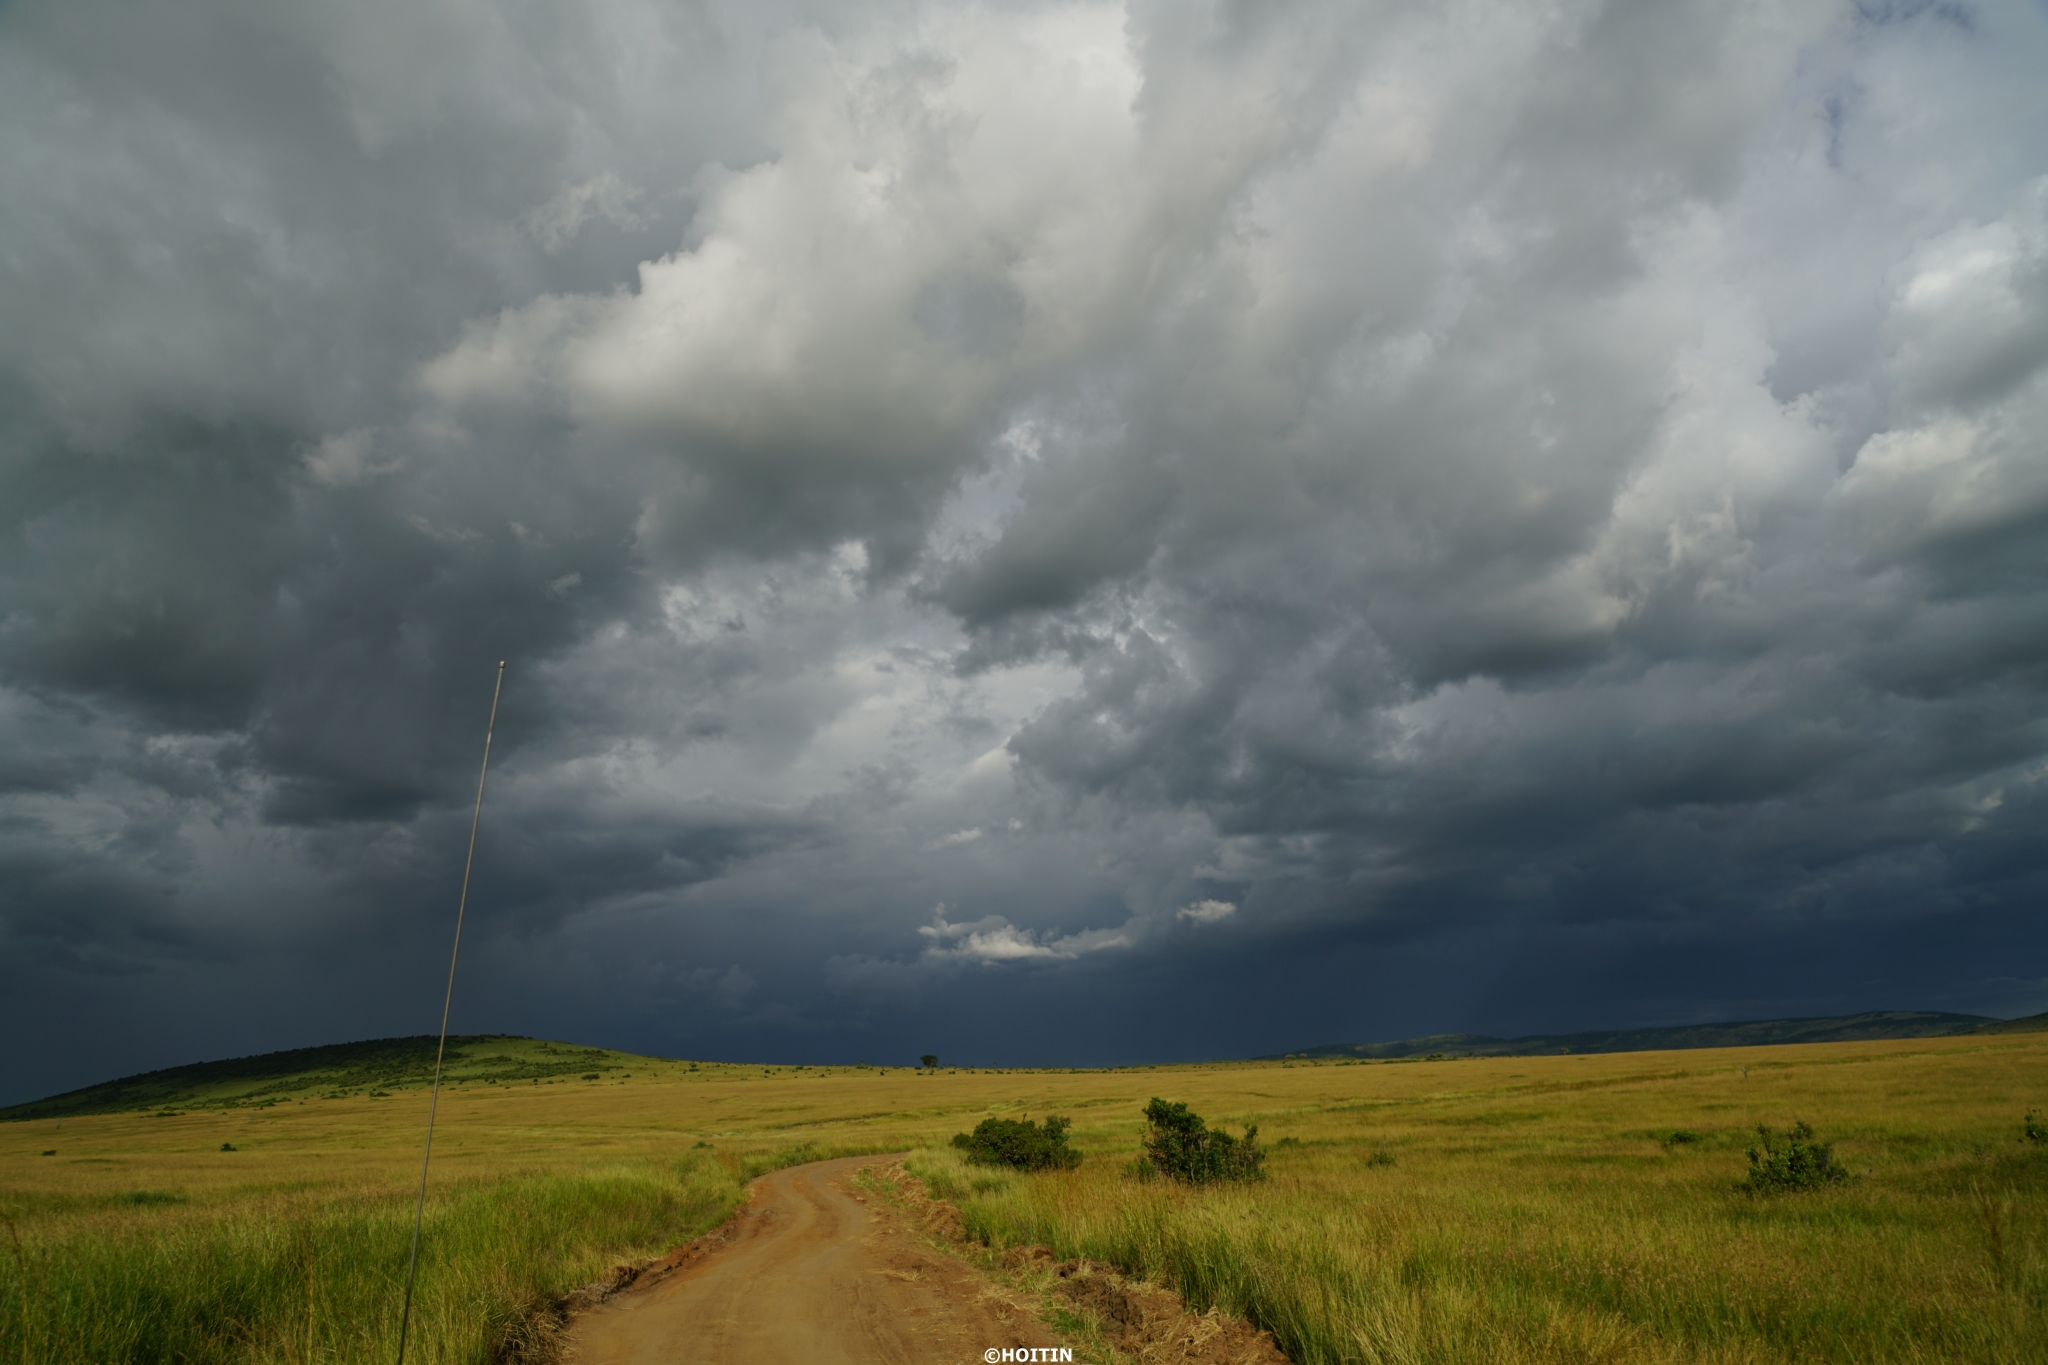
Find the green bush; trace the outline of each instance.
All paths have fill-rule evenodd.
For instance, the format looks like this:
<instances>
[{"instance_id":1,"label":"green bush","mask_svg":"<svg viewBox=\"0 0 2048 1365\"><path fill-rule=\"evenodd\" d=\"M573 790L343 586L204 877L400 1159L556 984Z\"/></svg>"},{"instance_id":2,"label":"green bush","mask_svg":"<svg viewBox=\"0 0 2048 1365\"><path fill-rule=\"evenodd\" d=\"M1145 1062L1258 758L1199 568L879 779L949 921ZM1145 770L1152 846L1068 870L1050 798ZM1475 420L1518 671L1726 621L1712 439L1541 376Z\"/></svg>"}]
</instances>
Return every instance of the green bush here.
<instances>
[{"instance_id":1,"label":"green bush","mask_svg":"<svg viewBox=\"0 0 2048 1365\"><path fill-rule=\"evenodd\" d=\"M952 1145L963 1150L968 1160L987 1165L1006 1165L1023 1170L1069 1169L1080 1165L1081 1154L1067 1146L1068 1119L1049 1115L1041 1126L1029 1120L984 1119L971 1134L959 1132L952 1140Z\"/></svg>"},{"instance_id":2,"label":"green bush","mask_svg":"<svg viewBox=\"0 0 2048 1365\"><path fill-rule=\"evenodd\" d=\"M1802 1121L1795 1123L1787 1133L1779 1135L1763 1124L1758 1125L1759 1143L1748 1148L1749 1172L1745 1186L1753 1193L1773 1193L1812 1189L1848 1181L1851 1173L1834 1158L1831 1145L1818 1142L1811 1127Z\"/></svg>"},{"instance_id":3,"label":"green bush","mask_svg":"<svg viewBox=\"0 0 2048 1365\"><path fill-rule=\"evenodd\" d=\"M2041 1123L2038 1112L2030 1109L2025 1114L2023 1125L2023 1136L2026 1141L2035 1144L2048 1144L2048 1127Z\"/></svg>"},{"instance_id":4,"label":"green bush","mask_svg":"<svg viewBox=\"0 0 2048 1365\"><path fill-rule=\"evenodd\" d=\"M1220 1130L1211 1129L1184 1103L1169 1103L1155 1096L1143 1111L1149 1127L1144 1139L1145 1156L1158 1173L1184 1183L1199 1184L1219 1181L1262 1179L1265 1155L1256 1145L1257 1126L1248 1126L1242 1139L1234 1139Z\"/></svg>"}]
</instances>

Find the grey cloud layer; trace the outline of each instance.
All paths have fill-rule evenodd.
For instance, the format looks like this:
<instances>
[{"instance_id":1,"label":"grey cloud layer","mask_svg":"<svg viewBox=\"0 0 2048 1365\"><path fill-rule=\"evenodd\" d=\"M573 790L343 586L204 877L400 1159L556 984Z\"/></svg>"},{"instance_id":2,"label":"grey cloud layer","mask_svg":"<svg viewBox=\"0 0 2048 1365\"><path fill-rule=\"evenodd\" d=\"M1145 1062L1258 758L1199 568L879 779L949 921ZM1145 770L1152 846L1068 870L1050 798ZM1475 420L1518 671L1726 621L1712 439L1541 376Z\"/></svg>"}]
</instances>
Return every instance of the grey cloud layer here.
<instances>
[{"instance_id":1,"label":"grey cloud layer","mask_svg":"<svg viewBox=\"0 0 2048 1365\"><path fill-rule=\"evenodd\" d=\"M12 6L0 28L0 924L14 1021L99 1018L15 1090L195 1055L422 1026L406 992L432 977L492 663L513 660L486 848L474 1023L686 1052L874 1055L937 1044L1020 1061L1017 1011L1042 1021L1033 1046L1095 1056L1208 1054L1432 1027L1538 1027L1885 1005L2040 1009L2044 650L2048 635L2048 22L2026 5L670 6L621 1L573 6ZM1219 1001L1195 1037L1149 1034L1157 1005Z\"/></svg>"}]
</instances>

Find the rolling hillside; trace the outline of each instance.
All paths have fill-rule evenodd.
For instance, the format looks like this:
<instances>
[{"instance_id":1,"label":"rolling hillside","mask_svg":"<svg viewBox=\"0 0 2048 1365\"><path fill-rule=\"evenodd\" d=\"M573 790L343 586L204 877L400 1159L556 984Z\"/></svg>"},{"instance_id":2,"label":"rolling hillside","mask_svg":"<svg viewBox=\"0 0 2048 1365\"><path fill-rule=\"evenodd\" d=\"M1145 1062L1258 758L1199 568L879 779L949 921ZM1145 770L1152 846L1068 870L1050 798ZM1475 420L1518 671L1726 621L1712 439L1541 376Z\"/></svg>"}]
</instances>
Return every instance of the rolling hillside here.
<instances>
[{"instance_id":1,"label":"rolling hillside","mask_svg":"<svg viewBox=\"0 0 2048 1365\"><path fill-rule=\"evenodd\" d=\"M1969 1014L1915 1011L1884 1011L1837 1017L1784 1019L1499 1038L1472 1034L1445 1034L1392 1042L1322 1045L1252 1060L1323 1059L1395 1059L1434 1056L1501 1056L1558 1053L1600 1053L1931 1037L1981 1032L2016 1032L2048 1029L2048 1014L2007 1021Z\"/></svg>"},{"instance_id":2,"label":"rolling hillside","mask_svg":"<svg viewBox=\"0 0 2048 1365\"><path fill-rule=\"evenodd\" d=\"M0 1110L0 1122L94 1114L199 1109L263 1108L289 1099L371 1097L424 1086L431 1080L435 1038L424 1035L319 1046L182 1066L129 1076ZM1616 1052L2048 1031L2048 1013L2007 1021L1966 1014L1897 1011L1828 1018L1789 1019L1499 1038L1473 1034L1444 1034L1392 1042L1324 1045L1249 1060L1403 1059ZM450 1036L443 1079L450 1085L504 1085L581 1078L646 1077L688 1070L725 1071L722 1064L682 1062L518 1036Z\"/></svg>"},{"instance_id":3,"label":"rolling hillside","mask_svg":"<svg viewBox=\"0 0 2048 1365\"><path fill-rule=\"evenodd\" d=\"M261 1107L287 1099L317 1096L330 1098L383 1093L426 1085L432 1078L436 1038L430 1035L319 1046L170 1068L130 1076L0 1110L0 1121L167 1109ZM512 1036L450 1036L444 1070L445 1082L498 1084L673 1069L679 1064L607 1050Z\"/></svg>"}]
</instances>

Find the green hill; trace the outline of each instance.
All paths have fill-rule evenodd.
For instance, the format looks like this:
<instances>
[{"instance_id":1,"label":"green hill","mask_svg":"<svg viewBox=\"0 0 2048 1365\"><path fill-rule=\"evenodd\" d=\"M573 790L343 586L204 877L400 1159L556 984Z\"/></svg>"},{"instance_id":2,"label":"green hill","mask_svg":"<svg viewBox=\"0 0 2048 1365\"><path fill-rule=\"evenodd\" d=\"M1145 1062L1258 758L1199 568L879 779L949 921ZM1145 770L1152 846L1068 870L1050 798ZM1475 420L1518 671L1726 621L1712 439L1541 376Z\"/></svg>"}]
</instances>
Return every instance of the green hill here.
<instances>
[{"instance_id":1,"label":"green hill","mask_svg":"<svg viewBox=\"0 0 2048 1365\"><path fill-rule=\"evenodd\" d=\"M0 1121L163 1109L260 1107L291 1098L385 1092L425 1086L432 1078L436 1037L426 1035L320 1046L170 1068L127 1077L0 1110ZM444 1066L444 1083L533 1081L629 1071L645 1075L674 1066L659 1059L511 1035L450 1036Z\"/></svg>"},{"instance_id":2,"label":"green hill","mask_svg":"<svg viewBox=\"0 0 2048 1365\"><path fill-rule=\"evenodd\" d=\"M1973 1032L1983 1034L1998 1034L2048 1031L2048 1012L2010 1020L1992 1021L1978 1026Z\"/></svg>"},{"instance_id":3,"label":"green hill","mask_svg":"<svg viewBox=\"0 0 2048 1365\"><path fill-rule=\"evenodd\" d=\"M435 1037L426 1035L319 1046L182 1066L129 1076L0 1110L0 1122L104 1113L263 1107L289 1099L387 1093L426 1086L432 1078ZM1325 1045L1251 1060L1375 1059L1611 1052L1943 1036L1956 1034L2048 1031L2048 1013L2012 1020L1939 1012L1878 1012L1842 1017L1759 1021L1502 1038L1471 1034L1444 1034L1393 1042ZM449 1084L530 1082L629 1073L645 1076L699 1065L505 1034L449 1037L443 1079Z\"/></svg>"},{"instance_id":4,"label":"green hill","mask_svg":"<svg viewBox=\"0 0 2048 1365\"><path fill-rule=\"evenodd\" d=\"M1446 1034L1393 1042L1350 1044L1328 1044L1252 1060L1361 1058L1394 1059L1430 1056L1499 1056L1567 1053L1601 1053L1945 1036L1964 1033L2019 1031L2048 1028L2048 1014L2011 1022L1955 1012L1883 1011L1836 1017L1783 1019L1499 1038L1472 1034Z\"/></svg>"}]
</instances>

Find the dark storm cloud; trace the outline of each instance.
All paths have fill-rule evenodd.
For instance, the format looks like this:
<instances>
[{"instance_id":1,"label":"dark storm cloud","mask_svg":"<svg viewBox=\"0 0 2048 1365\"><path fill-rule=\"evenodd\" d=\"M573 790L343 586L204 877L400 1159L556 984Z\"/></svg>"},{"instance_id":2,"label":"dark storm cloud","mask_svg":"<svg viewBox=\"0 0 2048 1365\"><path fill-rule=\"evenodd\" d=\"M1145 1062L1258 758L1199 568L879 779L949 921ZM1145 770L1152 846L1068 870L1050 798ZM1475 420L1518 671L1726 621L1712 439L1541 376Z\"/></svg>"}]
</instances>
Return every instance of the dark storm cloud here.
<instances>
[{"instance_id":1,"label":"dark storm cloud","mask_svg":"<svg viewBox=\"0 0 2048 1365\"><path fill-rule=\"evenodd\" d=\"M1042 1060L1226 1054L1441 1028L1529 1029L1887 1006L2037 1010L2048 661L2048 198L2043 17L2024 6L1689 5L741 7L598 0L582 5L15 5L0 15L0 932L8 1022L74 1040L6 1081L10 1097L161 1062L424 1027L455 888L493 666L510 659L459 1023L680 1053ZM1196 999L1201 1024L1167 1037L1151 1023Z\"/></svg>"}]
</instances>

